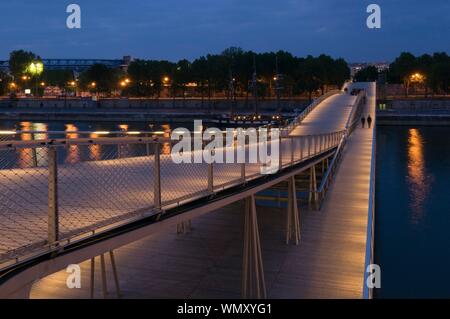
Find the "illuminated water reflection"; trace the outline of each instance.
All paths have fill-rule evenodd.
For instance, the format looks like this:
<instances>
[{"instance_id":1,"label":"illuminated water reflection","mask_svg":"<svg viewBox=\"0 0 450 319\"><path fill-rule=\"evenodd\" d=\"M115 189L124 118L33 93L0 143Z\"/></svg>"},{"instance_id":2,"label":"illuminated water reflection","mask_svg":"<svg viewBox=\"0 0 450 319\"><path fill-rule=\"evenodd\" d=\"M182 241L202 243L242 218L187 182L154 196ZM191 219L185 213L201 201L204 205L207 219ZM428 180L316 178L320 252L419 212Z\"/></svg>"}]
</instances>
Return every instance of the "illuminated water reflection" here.
<instances>
[{"instance_id":1,"label":"illuminated water reflection","mask_svg":"<svg viewBox=\"0 0 450 319\"><path fill-rule=\"evenodd\" d=\"M425 166L424 151L424 141L418 129L413 128L409 130L408 147L408 181L410 192L411 201L410 203L412 215L411 216L411 222L415 224L419 223L424 216L425 212L424 207L424 203L428 196L430 189L430 179L427 175Z\"/></svg>"}]
</instances>

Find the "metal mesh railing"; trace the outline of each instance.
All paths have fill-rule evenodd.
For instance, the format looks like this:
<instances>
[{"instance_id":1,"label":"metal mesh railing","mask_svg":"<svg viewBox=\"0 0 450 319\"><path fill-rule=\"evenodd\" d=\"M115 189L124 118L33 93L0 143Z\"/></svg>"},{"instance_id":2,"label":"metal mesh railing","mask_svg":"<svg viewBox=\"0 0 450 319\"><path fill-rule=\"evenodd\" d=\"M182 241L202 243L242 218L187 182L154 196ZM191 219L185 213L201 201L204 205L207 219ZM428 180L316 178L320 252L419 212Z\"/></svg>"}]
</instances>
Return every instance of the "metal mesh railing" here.
<instances>
[{"instance_id":1,"label":"metal mesh railing","mask_svg":"<svg viewBox=\"0 0 450 319\"><path fill-rule=\"evenodd\" d=\"M62 247L69 242L138 218L158 213L175 206L200 198L213 195L225 188L234 186L262 176L262 163L249 163L249 140L245 145L245 163L187 163L175 164L172 159L171 152L174 141L164 138L132 137L87 138L33 141L12 141L0 142L0 269L5 263L18 262L25 258ZM276 141L269 140L269 150L276 142L280 143L280 154L281 168L291 166L336 147L345 131L320 135L283 137ZM233 145L233 152L237 152L237 140ZM192 159L196 152L187 152Z\"/></svg>"},{"instance_id":2,"label":"metal mesh railing","mask_svg":"<svg viewBox=\"0 0 450 319\"><path fill-rule=\"evenodd\" d=\"M0 142L13 141L35 141L53 139L68 139L110 137L108 138L119 137L157 137L165 134L167 132L159 131L128 131L124 130L120 131L82 131L76 130L54 131L21 130L0 130Z\"/></svg>"}]
</instances>

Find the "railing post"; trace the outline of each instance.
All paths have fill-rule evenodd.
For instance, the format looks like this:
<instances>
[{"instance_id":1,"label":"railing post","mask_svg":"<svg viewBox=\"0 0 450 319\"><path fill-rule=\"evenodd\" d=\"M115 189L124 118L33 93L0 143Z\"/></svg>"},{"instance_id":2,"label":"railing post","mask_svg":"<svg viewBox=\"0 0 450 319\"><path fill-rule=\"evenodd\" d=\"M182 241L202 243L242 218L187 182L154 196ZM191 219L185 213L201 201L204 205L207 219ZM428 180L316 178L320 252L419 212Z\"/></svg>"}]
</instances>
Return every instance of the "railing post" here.
<instances>
[{"instance_id":1,"label":"railing post","mask_svg":"<svg viewBox=\"0 0 450 319\"><path fill-rule=\"evenodd\" d=\"M213 168L213 163L209 163L208 166L208 190L211 194L212 193L214 192L214 188L213 173L214 175Z\"/></svg>"},{"instance_id":2,"label":"railing post","mask_svg":"<svg viewBox=\"0 0 450 319\"><path fill-rule=\"evenodd\" d=\"M283 163L282 165L283 150L282 143L282 139L280 135L279 140L279 169L282 169Z\"/></svg>"},{"instance_id":3,"label":"railing post","mask_svg":"<svg viewBox=\"0 0 450 319\"><path fill-rule=\"evenodd\" d=\"M291 167L294 163L294 144L293 139L295 138L291 137L290 139L291 153Z\"/></svg>"},{"instance_id":4,"label":"railing post","mask_svg":"<svg viewBox=\"0 0 450 319\"><path fill-rule=\"evenodd\" d=\"M148 143L144 144L146 145L146 155L149 156L150 156L150 144ZM149 137L149 138L151 137L149 133L148 136L145 134L144 133L144 137Z\"/></svg>"},{"instance_id":5,"label":"railing post","mask_svg":"<svg viewBox=\"0 0 450 319\"><path fill-rule=\"evenodd\" d=\"M304 160L303 159L303 152L305 148L305 142L303 137L301 136L299 136L300 153L300 161Z\"/></svg>"},{"instance_id":6,"label":"railing post","mask_svg":"<svg viewBox=\"0 0 450 319\"><path fill-rule=\"evenodd\" d=\"M57 182L58 178L57 169L57 154L56 147L50 147L48 150L48 168L49 172L48 187L48 243L51 245L55 243L59 240L59 223L58 200L58 191Z\"/></svg>"},{"instance_id":7,"label":"railing post","mask_svg":"<svg viewBox=\"0 0 450 319\"><path fill-rule=\"evenodd\" d=\"M318 145L317 140L317 136L313 136L314 144L314 155L316 155L318 151L317 150L317 143Z\"/></svg>"},{"instance_id":8,"label":"railing post","mask_svg":"<svg viewBox=\"0 0 450 319\"><path fill-rule=\"evenodd\" d=\"M311 143L312 137L310 136L307 137L308 143L308 157L311 157Z\"/></svg>"},{"instance_id":9,"label":"railing post","mask_svg":"<svg viewBox=\"0 0 450 319\"><path fill-rule=\"evenodd\" d=\"M161 179L160 160L160 144L157 142L155 142L154 157L154 207L157 209L161 209L161 182L160 177Z\"/></svg>"}]
</instances>

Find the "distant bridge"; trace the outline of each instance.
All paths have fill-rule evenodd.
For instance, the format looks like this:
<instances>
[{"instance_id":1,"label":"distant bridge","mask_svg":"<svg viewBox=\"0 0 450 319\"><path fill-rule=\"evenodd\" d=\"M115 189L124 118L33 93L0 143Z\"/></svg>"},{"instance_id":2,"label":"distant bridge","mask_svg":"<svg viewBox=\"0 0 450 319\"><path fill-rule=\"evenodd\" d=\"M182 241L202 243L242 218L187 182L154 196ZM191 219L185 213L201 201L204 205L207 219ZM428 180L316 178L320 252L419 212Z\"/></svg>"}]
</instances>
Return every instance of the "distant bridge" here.
<instances>
[{"instance_id":1,"label":"distant bridge","mask_svg":"<svg viewBox=\"0 0 450 319\"><path fill-rule=\"evenodd\" d=\"M122 59L41 59L44 65L44 69L51 70L69 70L77 72L82 72L86 70L90 67L95 64L102 64L107 66L111 68L122 68L127 67L130 61L130 57L125 57ZM9 71L9 61L0 61L0 69L5 71Z\"/></svg>"},{"instance_id":2,"label":"distant bridge","mask_svg":"<svg viewBox=\"0 0 450 319\"><path fill-rule=\"evenodd\" d=\"M117 288L119 287L113 251L150 235L176 226L182 230L190 227L190 221L242 200L246 203L244 213L242 297L341 298L370 298L372 292L364 283L367 275L366 269L373 259L373 232L375 152L374 128L359 128L360 117L370 114L375 121L375 83L352 83L347 89L359 88L366 90L355 97L347 92L332 92L317 100L289 125L280 139L280 171L272 175L261 175L260 164L173 164L170 158L170 141L163 138L133 137L99 138L99 131L86 138L73 131L64 139L51 139L45 134L35 137L29 134L20 141L0 141L0 270L0 297L28 297L33 283L72 264L101 256L104 274L104 254L110 252ZM292 249L295 267L289 267L268 286L266 281L257 215L256 199L271 199L265 192L272 189L284 190L287 195L287 214L277 216L286 220L285 243L302 244ZM309 204L314 217L303 221L298 203L299 189L306 184Z\"/></svg>"}]
</instances>

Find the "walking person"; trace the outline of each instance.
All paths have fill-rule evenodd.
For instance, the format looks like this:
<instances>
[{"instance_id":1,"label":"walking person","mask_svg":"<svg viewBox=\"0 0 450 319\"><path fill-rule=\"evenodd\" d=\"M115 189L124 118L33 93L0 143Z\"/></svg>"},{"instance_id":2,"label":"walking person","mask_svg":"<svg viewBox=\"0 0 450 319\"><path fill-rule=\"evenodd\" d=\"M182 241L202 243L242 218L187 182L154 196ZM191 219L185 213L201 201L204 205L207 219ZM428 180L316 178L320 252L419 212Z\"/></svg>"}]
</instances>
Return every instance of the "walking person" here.
<instances>
[{"instance_id":1,"label":"walking person","mask_svg":"<svg viewBox=\"0 0 450 319\"><path fill-rule=\"evenodd\" d=\"M367 118L368 127L370 130L372 122L372 117L371 119L370 113Z\"/></svg>"},{"instance_id":2,"label":"walking person","mask_svg":"<svg viewBox=\"0 0 450 319\"><path fill-rule=\"evenodd\" d=\"M364 115L361 119L362 128L366 127L365 126L365 119Z\"/></svg>"}]
</instances>

